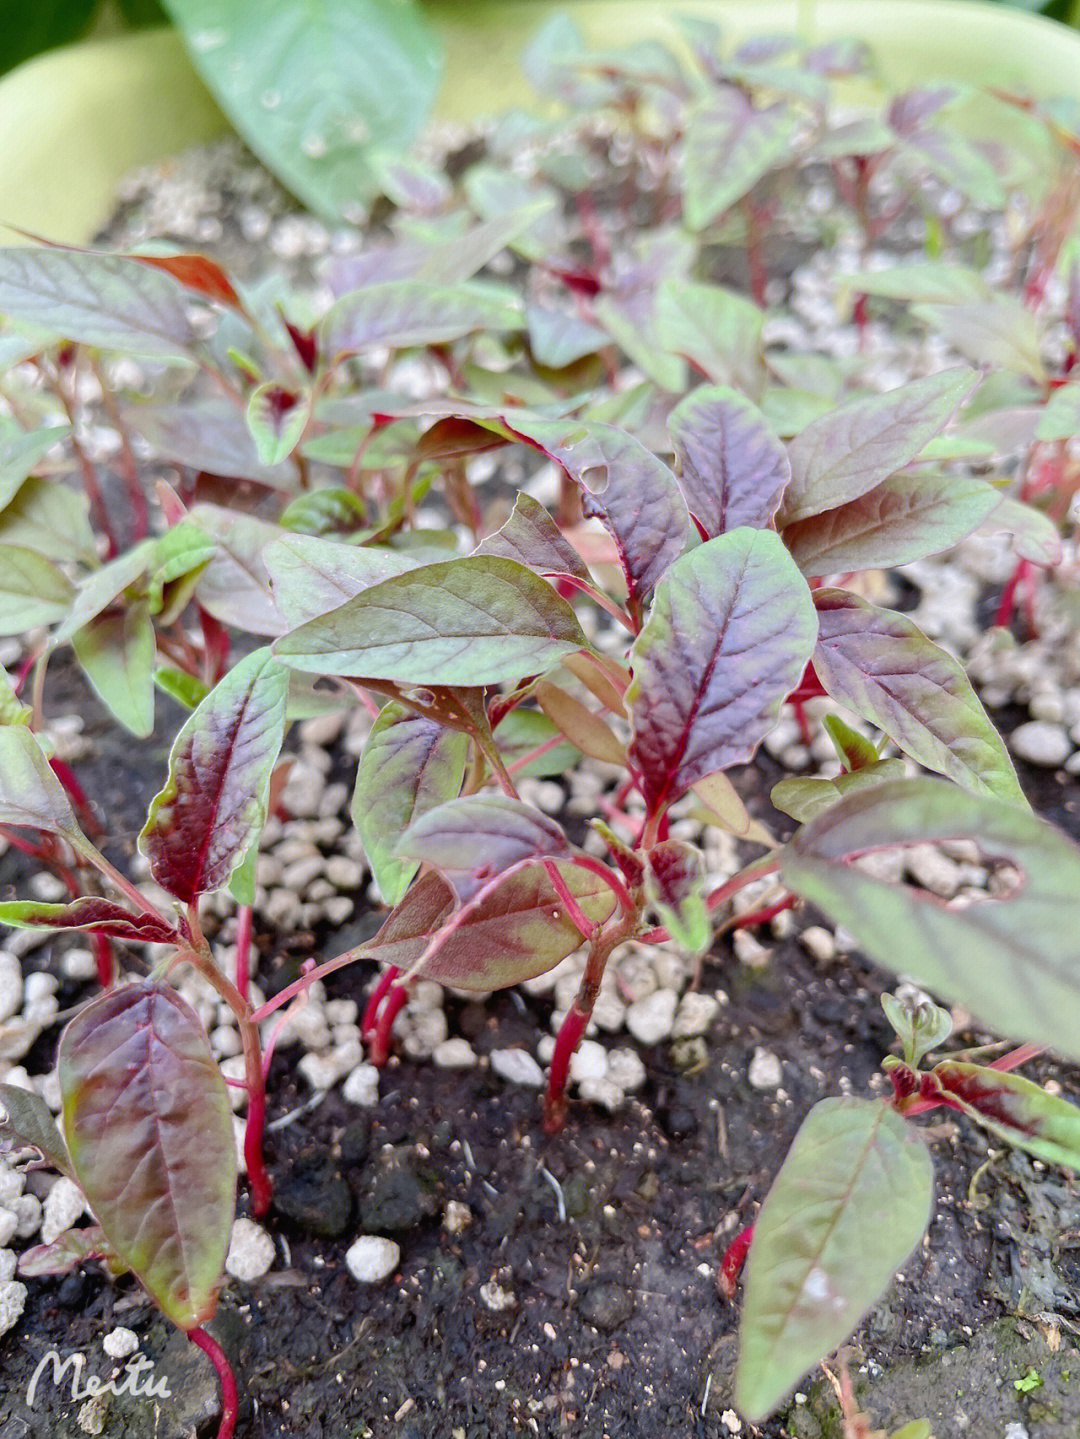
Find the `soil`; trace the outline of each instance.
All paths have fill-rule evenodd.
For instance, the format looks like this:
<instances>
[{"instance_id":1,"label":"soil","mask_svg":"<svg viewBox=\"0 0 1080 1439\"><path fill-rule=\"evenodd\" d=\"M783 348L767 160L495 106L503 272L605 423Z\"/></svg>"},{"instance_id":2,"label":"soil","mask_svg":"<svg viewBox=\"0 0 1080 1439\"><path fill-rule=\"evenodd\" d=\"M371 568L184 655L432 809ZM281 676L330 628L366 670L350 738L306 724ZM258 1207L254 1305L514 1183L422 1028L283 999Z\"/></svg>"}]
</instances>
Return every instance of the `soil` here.
<instances>
[{"instance_id":1,"label":"soil","mask_svg":"<svg viewBox=\"0 0 1080 1439\"><path fill-rule=\"evenodd\" d=\"M483 1067L464 1073L393 1058L375 1110L356 1110L333 1091L313 1110L284 1050L271 1069L268 1155L277 1193L269 1222L282 1256L271 1274L251 1286L229 1281L212 1329L232 1353L244 1392L240 1439L562 1436L724 1435L741 1431L730 1400L737 1309L718 1294L715 1271L728 1242L753 1216L806 1110L826 1094L874 1092L891 1036L877 999L890 978L853 957L819 964L792 938L775 944L766 968L739 965L724 939L705 964L701 986L729 996L707 1041L646 1050L647 1086L616 1116L574 1105L563 1134L543 1135L537 1092L505 1083ZM1080 1316L1080 1190L1019 1154L989 1154L985 1140L966 1123L937 1125L931 1143L938 1181L930 1235L852 1341L850 1367L875 1422L889 1426L925 1416L938 1439L975 1435L1063 1439L1080 1429L1076 1321ZM111 1282L92 1265L64 1279L31 1281L24 1320L5 1340L0 1406L1 1439L84 1434L67 1389L40 1381L32 1410L25 1403L29 1380L45 1352L84 1352L100 1374L100 1338L118 1322L134 1328L174 1397L113 1396L90 1431L126 1439L184 1439L216 1433L216 1387L208 1365L160 1318L131 1281ZM95 751L79 772L126 849L166 768L165 743L121 737L73 672L56 670L56 700L77 704ZM451 1031L468 1035L478 1053L536 1041L552 1002L513 991L480 1004L449 1001ZM839 1434L832 1390L824 1381L755 1432L772 1439ZM360 1286L345 1269L344 1253L357 1231L390 1234L402 1245L400 1271L381 1286ZM1024 768L1021 776L1036 807L1080 838L1080 790L1060 775ZM749 1060L760 1045L782 1061L782 1088L765 1094L747 1084ZM745 798L760 814L779 771L765 756L740 776ZM1080 1098L1080 1072L1043 1060L1031 1072ZM367 965L331 977L330 994L362 998ZM470 1223L452 1235L442 1221L449 1200L468 1206ZM26 1059L32 1073L48 1068L50 1039ZM292 975L294 959L265 975L272 990ZM64 984L61 1006L76 1004L91 987ZM19 877L9 854L2 875L5 895ZM28 955L30 968L50 961L50 945ZM349 932L375 926L373 913L350 922Z\"/></svg>"}]
</instances>

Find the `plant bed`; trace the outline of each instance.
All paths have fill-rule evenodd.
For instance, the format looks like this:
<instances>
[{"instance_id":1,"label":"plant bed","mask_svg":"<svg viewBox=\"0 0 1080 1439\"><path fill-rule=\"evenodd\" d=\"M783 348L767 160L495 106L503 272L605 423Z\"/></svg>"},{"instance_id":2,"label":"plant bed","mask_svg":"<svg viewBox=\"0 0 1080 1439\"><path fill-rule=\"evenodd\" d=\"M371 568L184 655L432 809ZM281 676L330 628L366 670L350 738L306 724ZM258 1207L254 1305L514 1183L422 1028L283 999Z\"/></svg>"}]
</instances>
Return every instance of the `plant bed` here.
<instances>
[{"instance_id":1,"label":"plant bed","mask_svg":"<svg viewBox=\"0 0 1080 1439\"><path fill-rule=\"evenodd\" d=\"M54 455L13 491L0 541L36 556L38 632L9 656L14 671L52 625L111 709L110 718L61 648L26 714L9 699L7 815L79 846L34 732L74 709L93 749L70 759L105 826L106 880L129 874L126 903L157 906L149 959L183 996L138 980L81 1011L122 1026L125 1004L170 1005L181 1050L249 1087L249 1122L231 1121L251 1168L255 1088L223 999L246 967L265 1046L287 994L297 999L267 1072L266 1182L253 1173L254 1248L231 1259L213 1332L244 1380L240 1433L540 1433L742 1432L815 1436L836 1425L833 1385L745 1359L737 1394L733 1240L751 1222L809 1112L897 1128L903 1110L967 1105L963 1066L914 1073L927 1025L938 1057L1003 1032L1069 1054L1067 938L1026 930L1066 905L1074 848L1034 824L1022 796L1076 839L1071 547L1057 560L1075 478L1068 432L1080 317L1067 276L1072 214L1020 206L1016 194L1067 200L1077 144L1060 112L1025 114L1017 153L987 152L937 115L964 98L916 91L867 122L827 118L829 85L869 63L858 46L823 50L800 83L793 50L726 56L700 27L694 86L662 47L568 60L565 30L536 45L532 71L585 117L458 137L391 172L363 240L297 214L228 148L153 187L134 181L106 246L121 251L156 235L211 258L99 259L56 249L7 256L0 300L16 321L49 325L45 283L70 287L56 345L11 332L10 407L28 434L70 412L100 553L78 549L85 513ZM924 1418L942 1436L1013 1421L1048 1437L1074 1430L1070 1157L1076 1070L1036 1055L1026 1070L1049 1090L1019 1090L989 1067L978 1081L1029 1106L1014 1123L993 1106L927 1129L937 1172L928 1241L877 1261L888 1270L845 1291L813 1357L797 1334L800 1373L854 1327L856 1399L890 1429ZM30 1283L4 1418L30 1432L74 1410L53 1391L28 1410L25 1387L46 1349L87 1349L128 1321L162 1374L191 1360L138 1287L90 1267ZM139 1247L81 1135L91 1064L74 1048L49 1080L59 1000L32 1047L13 1057L55 1110L63 1094L76 1171L112 1248L196 1343L217 1296L219 1224L194 1233L200 1303ZM469 655L373 662L356 565L369 588L438 573L447 589L408 646L440 639L441 607L472 601L492 576L544 616L539 632L502 613ZM394 749L372 762L371 694L420 721L445 771L443 809L472 816L467 839L422 815L391 856ZM423 934L423 979L397 1021L393 973L366 1035L371 965L329 969L304 1002L306 961L386 954L383 897L407 917L434 873L408 884L423 859L457 894ZM769 690L737 730L709 732L699 767L665 747L663 710L710 643L735 688ZM507 883L560 866L551 925L438 967L457 926ZM906 893L908 938L821 869L838 815L854 826L853 850L929 840L876 882L883 907ZM214 1423L215 1395L185 1369L180 1408L120 1396L83 1421L166 1434ZM576 946L568 918L594 942L621 937L600 990L599 1027L539 1108L540 1063L566 1061L590 1020L585 959L551 960ZM893 708L843 677L844 643L866 621L863 683L880 654L949 696L950 708L910 690ZM1054 1003L1029 1001L1022 968L1009 1004L953 951L986 940L994 961L1051 968ZM65 1006L92 992L83 935L21 951L28 974L60 968ZM60 889L8 851L4 880L21 896L60 899L71 856L54 846ZM949 652L962 654L1033 768L1013 764ZM756 879L738 868L799 833L736 905L714 938L706 906ZM739 183L709 167L723 125L753 138ZM38 549L47 495L75 518L65 551ZM206 1078L204 1145L230 1140L229 1100ZM954 1002L955 1034L918 994L889 1000L900 972ZM584 688L531 680L574 652L591 655ZM183 1159L229 1220L232 1200L194 1149ZM1025 918L986 939L966 919L1012 906ZM839 773L883 786L820 810ZM217 785L242 816L207 825L200 797ZM623 931L608 930L603 887L631 896ZM158 365L163 345L198 357L202 375ZM344 600L355 657L323 621ZM695 592L720 609L696 630L685 618ZM753 631L722 647L727 603ZM132 355L110 359L118 305ZM878 486L888 491L876 518L852 512ZM243 255L257 237L289 274ZM76 1017L64 1044L104 1042ZM890 1197L917 1212L924 1179ZM631 640L632 688L612 699ZM915 759L955 783L913 779ZM71 922L5 907L8 920ZM988 615L1016 632L980 638ZM629 737L631 784L616 778Z\"/></svg>"}]
</instances>

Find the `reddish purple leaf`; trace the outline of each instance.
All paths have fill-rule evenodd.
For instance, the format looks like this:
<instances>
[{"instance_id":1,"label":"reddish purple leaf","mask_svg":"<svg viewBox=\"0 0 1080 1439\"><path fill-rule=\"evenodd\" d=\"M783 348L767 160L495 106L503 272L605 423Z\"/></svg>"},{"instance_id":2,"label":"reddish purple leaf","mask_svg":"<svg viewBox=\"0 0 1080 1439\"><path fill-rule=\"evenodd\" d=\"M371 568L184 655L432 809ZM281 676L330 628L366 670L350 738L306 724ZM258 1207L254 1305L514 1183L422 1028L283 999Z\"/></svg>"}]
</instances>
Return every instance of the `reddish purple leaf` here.
<instances>
[{"instance_id":1,"label":"reddish purple leaf","mask_svg":"<svg viewBox=\"0 0 1080 1439\"><path fill-rule=\"evenodd\" d=\"M186 904L223 885L261 831L265 819L270 777L283 739L288 673L264 647L241 660L187 719L172 748L168 781L152 802L139 842L156 882Z\"/></svg>"},{"instance_id":2,"label":"reddish purple leaf","mask_svg":"<svg viewBox=\"0 0 1080 1439\"><path fill-rule=\"evenodd\" d=\"M567 856L571 847L559 823L535 808L511 797L493 794L474 794L450 800L419 816L399 840L395 852L400 857L428 863L441 872L462 903L470 899L494 877L528 861Z\"/></svg>"},{"instance_id":3,"label":"reddish purple leaf","mask_svg":"<svg viewBox=\"0 0 1080 1439\"><path fill-rule=\"evenodd\" d=\"M743 525L764 530L770 526L792 472L785 448L757 407L729 387L702 385L685 397L669 415L668 426L675 448L679 483L691 513L710 538Z\"/></svg>"},{"instance_id":4,"label":"reddish purple leaf","mask_svg":"<svg viewBox=\"0 0 1080 1439\"><path fill-rule=\"evenodd\" d=\"M184 1331L199 1326L212 1315L235 1213L236 1152L229 1098L204 1030L193 1010L170 987L151 983L116 988L91 1002L70 1022L60 1041L58 1064L65 1130L76 1177L113 1251L135 1273L165 1314Z\"/></svg>"},{"instance_id":5,"label":"reddish purple leaf","mask_svg":"<svg viewBox=\"0 0 1080 1439\"><path fill-rule=\"evenodd\" d=\"M511 412L504 420L518 436L556 461L581 488L583 514L600 519L616 541L631 597L638 600L652 588L690 541L694 531L687 509L672 471L627 432L606 424L583 425L575 421L516 420Z\"/></svg>"},{"instance_id":6,"label":"reddish purple leaf","mask_svg":"<svg viewBox=\"0 0 1080 1439\"><path fill-rule=\"evenodd\" d=\"M775 721L784 699L798 684L814 646L818 626L809 589L774 532L741 528L699 546L672 566L658 587L651 613L631 652L632 683L625 696L634 729L629 758L642 775L647 803L653 812L685 792L694 782L715 771L748 761Z\"/></svg>"},{"instance_id":7,"label":"reddish purple leaf","mask_svg":"<svg viewBox=\"0 0 1080 1439\"><path fill-rule=\"evenodd\" d=\"M421 971L424 976L460 989L488 991L512 985L548 971L583 943L581 933L568 916L542 865L528 865L512 874L463 915L463 921L434 950ZM405 971L418 961L456 911L455 896L444 880L432 873L419 879L363 952L371 957ZM554 861L566 886L590 922L603 923L615 908L615 896L602 878L575 865Z\"/></svg>"},{"instance_id":8,"label":"reddish purple leaf","mask_svg":"<svg viewBox=\"0 0 1080 1439\"><path fill-rule=\"evenodd\" d=\"M589 579L588 568L572 545L565 539L554 520L540 504L523 491L517 495L512 515L499 530L482 541L474 553L478 554L500 556L516 560L542 575L570 575L585 580Z\"/></svg>"},{"instance_id":9,"label":"reddish purple leaf","mask_svg":"<svg viewBox=\"0 0 1080 1439\"><path fill-rule=\"evenodd\" d=\"M34 1246L23 1251L18 1260L17 1271L22 1277L54 1277L67 1274L88 1260L104 1260L112 1274L118 1275L126 1271L127 1266L117 1260L100 1226L92 1225L86 1227L65 1230L53 1243Z\"/></svg>"},{"instance_id":10,"label":"reddish purple leaf","mask_svg":"<svg viewBox=\"0 0 1080 1439\"><path fill-rule=\"evenodd\" d=\"M48 928L62 930L89 930L96 933L133 941L166 944L179 942L178 932L164 920L151 915L132 913L120 905L99 897L84 897L67 904L58 904L30 901L16 901L0 903L0 923L20 928Z\"/></svg>"},{"instance_id":11,"label":"reddish purple leaf","mask_svg":"<svg viewBox=\"0 0 1080 1439\"><path fill-rule=\"evenodd\" d=\"M923 1078L923 1098L929 1089L939 1092L946 1106L959 1110L1005 1142L1028 1151L1047 1162L1074 1169L1080 1168L1080 1109L1018 1074L959 1061L945 1060L935 1066L929 1075Z\"/></svg>"}]
</instances>

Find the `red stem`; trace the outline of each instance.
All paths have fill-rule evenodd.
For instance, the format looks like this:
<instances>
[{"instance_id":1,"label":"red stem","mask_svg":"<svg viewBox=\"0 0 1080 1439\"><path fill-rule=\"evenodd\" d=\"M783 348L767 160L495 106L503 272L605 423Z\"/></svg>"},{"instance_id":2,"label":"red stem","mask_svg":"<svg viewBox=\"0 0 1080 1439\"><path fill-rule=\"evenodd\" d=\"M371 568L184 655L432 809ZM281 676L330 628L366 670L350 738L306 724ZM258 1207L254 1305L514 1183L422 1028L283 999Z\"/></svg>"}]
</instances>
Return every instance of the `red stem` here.
<instances>
[{"instance_id":1,"label":"red stem","mask_svg":"<svg viewBox=\"0 0 1080 1439\"><path fill-rule=\"evenodd\" d=\"M736 921L730 925L731 930L757 926L768 922L777 915L793 907L798 903L798 895L791 894L770 906L738 917Z\"/></svg>"},{"instance_id":2,"label":"red stem","mask_svg":"<svg viewBox=\"0 0 1080 1439\"><path fill-rule=\"evenodd\" d=\"M369 1053L369 1062L378 1067L384 1067L389 1057L392 1027L397 1016L408 1001L409 995L409 985L395 983L391 988L380 1011Z\"/></svg>"},{"instance_id":3,"label":"red stem","mask_svg":"<svg viewBox=\"0 0 1080 1439\"><path fill-rule=\"evenodd\" d=\"M261 1079L261 1069L260 1065L260 1082L256 1085L248 1084L248 1107L244 1138L244 1154L253 1214L257 1219L265 1216L269 1209L273 1191L272 1182L266 1170L263 1152L263 1140L266 1117L266 1098L265 1081Z\"/></svg>"},{"instance_id":4,"label":"red stem","mask_svg":"<svg viewBox=\"0 0 1080 1439\"><path fill-rule=\"evenodd\" d=\"M98 979L103 989L108 989L112 987L116 972L115 958L111 942L105 934L91 934L91 939L97 967Z\"/></svg>"},{"instance_id":5,"label":"red stem","mask_svg":"<svg viewBox=\"0 0 1080 1439\"><path fill-rule=\"evenodd\" d=\"M718 1275L718 1285L722 1294L729 1300L733 1299L737 1281L751 1246L755 1225L750 1225L741 1231L727 1248L723 1257Z\"/></svg>"},{"instance_id":6,"label":"red stem","mask_svg":"<svg viewBox=\"0 0 1080 1439\"><path fill-rule=\"evenodd\" d=\"M250 971L250 954L252 935L253 911L250 905L239 906L237 918L236 957L235 971L236 975L236 986L245 1001L249 1001Z\"/></svg>"},{"instance_id":7,"label":"red stem","mask_svg":"<svg viewBox=\"0 0 1080 1439\"><path fill-rule=\"evenodd\" d=\"M366 1043L370 1042L376 1031L379 1008L401 971L398 967L391 965L384 970L369 998L361 1020L361 1038Z\"/></svg>"},{"instance_id":8,"label":"red stem","mask_svg":"<svg viewBox=\"0 0 1080 1439\"><path fill-rule=\"evenodd\" d=\"M221 1389L221 1420L217 1439L232 1439L238 1418L239 1406L236 1379L227 1357L216 1341L203 1328L195 1328L187 1332L188 1339L205 1353L215 1368Z\"/></svg>"},{"instance_id":9,"label":"red stem","mask_svg":"<svg viewBox=\"0 0 1080 1439\"><path fill-rule=\"evenodd\" d=\"M105 832L92 811L89 800L79 781L71 768L65 761L54 756L49 762L54 773L73 802L86 828L92 836L99 837Z\"/></svg>"},{"instance_id":10,"label":"red stem","mask_svg":"<svg viewBox=\"0 0 1080 1439\"><path fill-rule=\"evenodd\" d=\"M566 1104L565 1091L571 1060L586 1031L591 1013L579 1009L576 1001L559 1028L550 1065L546 1095L544 1127L547 1132L557 1132L565 1122Z\"/></svg>"}]
</instances>

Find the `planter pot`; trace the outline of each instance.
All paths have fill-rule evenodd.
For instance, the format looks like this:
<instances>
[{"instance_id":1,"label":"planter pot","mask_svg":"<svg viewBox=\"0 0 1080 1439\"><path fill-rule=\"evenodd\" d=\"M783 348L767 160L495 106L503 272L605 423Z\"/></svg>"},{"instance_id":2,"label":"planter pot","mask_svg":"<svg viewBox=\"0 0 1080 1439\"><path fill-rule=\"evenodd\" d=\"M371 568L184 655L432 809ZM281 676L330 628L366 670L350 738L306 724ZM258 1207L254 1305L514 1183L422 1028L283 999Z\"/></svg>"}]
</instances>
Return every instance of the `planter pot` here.
<instances>
[{"instance_id":1,"label":"planter pot","mask_svg":"<svg viewBox=\"0 0 1080 1439\"><path fill-rule=\"evenodd\" d=\"M3 156L0 220L67 242L85 242L107 214L117 182L132 168L173 154L227 131L227 122L194 71L177 34L162 29L89 42L51 52L18 68L0 83L0 152ZM1006 84L1043 97L1072 91L1080 68L1080 35L1035 15L973 0L874 0L759 0L752 8L735 0L684 0L679 9L716 18L733 39L752 33L797 32L814 41L853 35L872 44L886 82L897 87L937 79ZM675 25L652 0L475 0L430 0L428 10L447 47L446 78L436 112L443 119L465 119L513 105L535 104L535 95L520 74L517 61L527 40L552 13L569 11L593 41L615 43L676 34Z\"/></svg>"}]
</instances>

